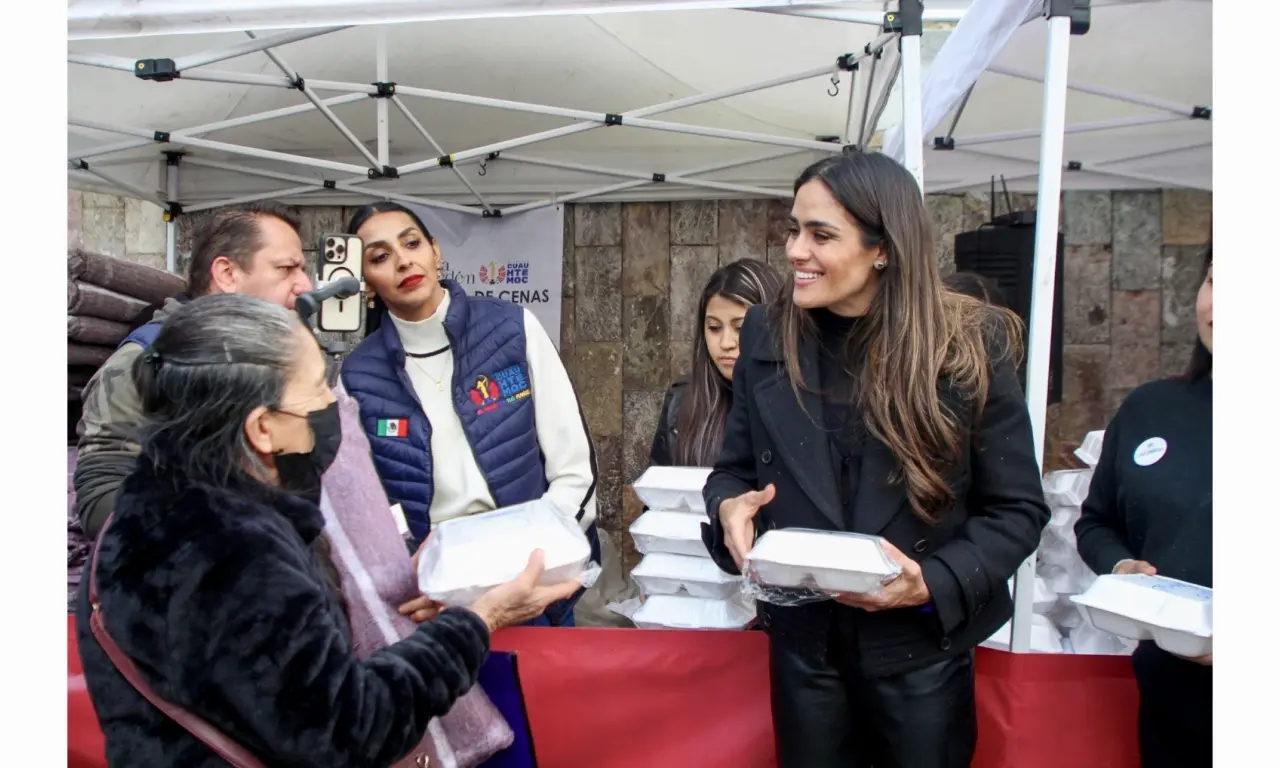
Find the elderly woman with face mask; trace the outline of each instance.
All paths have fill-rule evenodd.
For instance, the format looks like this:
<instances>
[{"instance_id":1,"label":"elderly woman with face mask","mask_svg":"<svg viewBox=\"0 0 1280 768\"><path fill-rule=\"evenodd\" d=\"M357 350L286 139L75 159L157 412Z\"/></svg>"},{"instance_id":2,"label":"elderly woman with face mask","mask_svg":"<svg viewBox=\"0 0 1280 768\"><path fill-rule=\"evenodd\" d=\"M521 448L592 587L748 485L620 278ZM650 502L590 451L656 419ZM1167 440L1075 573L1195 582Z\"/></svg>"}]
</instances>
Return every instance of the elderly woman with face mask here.
<instances>
[{"instance_id":1,"label":"elderly woman with face mask","mask_svg":"<svg viewBox=\"0 0 1280 768\"><path fill-rule=\"evenodd\" d=\"M325 362L313 334L283 307L241 295L226 294L200 298L174 312L133 370L146 418L142 453L100 535L80 596L76 628L87 687L105 734L108 764L123 766L388 766L419 745L429 720L445 713L474 683L488 650L490 631L540 615L547 605L576 591L578 583L537 587L542 555L535 553L525 574L479 598L470 608L450 608L405 639L361 659L354 655L342 599L315 551L325 527L319 505L321 476L337 454L341 435L334 394L326 383Z\"/></svg>"}]
</instances>

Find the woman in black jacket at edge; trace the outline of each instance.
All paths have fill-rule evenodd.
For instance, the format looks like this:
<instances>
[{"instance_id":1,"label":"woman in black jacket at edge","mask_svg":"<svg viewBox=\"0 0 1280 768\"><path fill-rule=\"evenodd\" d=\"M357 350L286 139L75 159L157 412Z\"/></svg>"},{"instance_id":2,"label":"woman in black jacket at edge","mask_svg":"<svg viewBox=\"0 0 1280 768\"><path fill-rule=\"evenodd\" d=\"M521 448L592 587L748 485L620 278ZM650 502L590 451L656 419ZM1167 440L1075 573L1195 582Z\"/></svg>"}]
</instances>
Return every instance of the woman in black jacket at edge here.
<instances>
[{"instance_id":1,"label":"woman in black jacket at edge","mask_svg":"<svg viewBox=\"0 0 1280 768\"><path fill-rule=\"evenodd\" d=\"M831 600L791 608L760 603L760 620L769 635L774 720L779 767L969 768L976 744L973 649L1012 617L1007 581L1036 547L1050 513L1044 501L1028 413L1015 373L1021 329L1013 314L943 288L934 257L931 228L916 181L904 168L882 153L824 158L797 178L787 250L795 285L773 306L748 311L722 452L705 487L712 557L735 573L758 535L768 529L804 528L880 535L903 572L876 595L841 594Z\"/></svg>"},{"instance_id":2,"label":"woman in black jacket at edge","mask_svg":"<svg viewBox=\"0 0 1280 768\"><path fill-rule=\"evenodd\" d=\"M1101 455L1075 530L1079 555L1098 574L1158 574L1212 588L1213 273L1211 247L1205 257L1204 274L1195 303L1198 335L1186 372L1177 378L1154 381L1137 388L1124 400L1105 433ZM1142 768L1196 768L1212 765L1212 654L1196 659L1177 658L1148 641L1139 644L1132 661L1140 695L1138 732Z\"/></svg>"},{"instance_id":3,"label":"woman in black jacket at edge","mask_svg":"<svg viewBox=\"0 0 1280 768\"><path fill-rule=\"evenodd\" d=\"M107 655L89 627L94 614L158 697L197 715L267 766L390 766L419 744L430 720L445 713L475 682L493 630L540 614L550 602L573 593L580 584L534 587L542 566L537 552L522 576L489 592L469 608L449 608L410 636L360 661L353 653L341 596L326 581L316 548L323 539L319 479L337 453L341 435L335 397L326 382L326 364L313 334L283 307L243 295L221 294L196 299L175 312L133 370L148 421L137 469L123 484L115 512L96 544L96 603L89 598L89 574L82 579L76 632L88 691L105 735L108 765L153 767L226 765L209 747L146 700Z\"/></svg>"},{"instance_id":4,"label":"woman in black jacket at edge","mask_svg":"<svg viewBox=\"0 0 1280 768\"><path fill-rule=\"evenodd\" d=\"M706 283L697 308L698 323L702 330L702 341L694 345L690 378L686 381L678 381L668 390L651 450L650 466L710 467L720 452L724 423L732 401L732 373L740 352L740 329L747 310L753 305L770 302L779 294L782 282L775 270L759 260L745 258L720 267Z\"/></svg>"}]
</instances>

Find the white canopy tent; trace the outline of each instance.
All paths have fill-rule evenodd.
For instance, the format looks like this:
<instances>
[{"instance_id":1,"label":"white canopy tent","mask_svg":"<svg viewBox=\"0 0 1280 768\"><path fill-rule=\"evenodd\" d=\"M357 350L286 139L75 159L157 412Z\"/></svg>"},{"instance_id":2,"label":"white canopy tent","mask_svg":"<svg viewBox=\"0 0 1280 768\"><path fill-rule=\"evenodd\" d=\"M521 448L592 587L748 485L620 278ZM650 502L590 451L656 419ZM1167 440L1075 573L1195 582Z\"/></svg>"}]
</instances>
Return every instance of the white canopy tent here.
<instances>
[{"instance_id":1,"label":"white canopy tent","mask_svg":"<svg viewBox=\"0 0 1280 768\"><path fill-rule=\"evenodd\" d=\"M893 152L933 191L984 189L993 175L1005 175L1011 189L1038 189L1039 227L1027 383L1036 442L1042 447L1060 190L1180 187L1211 189L1211 4L1205 0L1094 0L1088 35L1069 38L1071 0L933 1L919 16L917 2L735 2L731 0L409 0L359 3L340 0L212 0L195 8L179 0L69 0L69 92L69 164L73 186L133 195L182 213L263 198L295 204L349 204L380 196L490 216L575 200L667 200L699 197L790 196L790 181L813 158L851 146ZM1031 589L1018 589L1012 649L1028 650ZM1019 573L1019 584L1031 584L1032 560ZM159 83L130 75L160 73ZM170 66L182 76L164 82Z\"/></svg>"}]
</instances>

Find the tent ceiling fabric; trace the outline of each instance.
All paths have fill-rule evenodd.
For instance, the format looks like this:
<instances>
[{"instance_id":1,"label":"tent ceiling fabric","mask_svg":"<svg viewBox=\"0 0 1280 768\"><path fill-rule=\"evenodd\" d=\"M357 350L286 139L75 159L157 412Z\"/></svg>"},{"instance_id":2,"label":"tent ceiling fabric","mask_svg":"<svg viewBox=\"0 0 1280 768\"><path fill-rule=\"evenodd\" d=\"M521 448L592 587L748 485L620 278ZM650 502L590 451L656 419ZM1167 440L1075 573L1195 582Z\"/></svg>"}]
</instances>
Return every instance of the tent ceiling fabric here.
<instances>
[{"instance_id":1,"label":"tent ceiling fabric","mask_svg":"<svg viewBox=\"0 0 1280 768\"><path fill-rule=\"evenodd\" d=\"M525 2L486 0L468 4L502 17L351 28L281 46L275 52L305 79L368 84L375 80L378 34L386 34L390 81L406 86L594 112L619 112L834 65L839 55L860 51L881 34L870 25L725 9L583 14L572 9L746 5L750 3L645 3ZM1211 105L1211 4L1185 0L1095 7L1090 33L1071 40L1070 81L1191 105ZM302 92L287 88L183 80L145 83L126 72L75 64L69 67L69 117L81 121L167 132L307 103ZM1085 171L1063 175L1067 188L1149 188L1156 177L1173 185L1210 188L1211 122L1183 119L1104 131L1067 134L1065 157L1083 163ZM786 153L788 148L624 126L591 130L503 152L508 155L643 173L668 173ZM838 97L829 97L830 75L662 114L655 120L809 140L843 133L849 108L849 75L843 74ZM453 153L573 123L571 119L400 95L400 99L445 151ZM185 206L297 187L300 180L351 179L352 175L195 147L186 149L192 158L287 175L290 179L264 178L188 164L181 167L180 198ZM925 151L926 189L985 188L991 175L1007 174L1012 188L1034 189L1038 142L1034 138L982 144L969 152ZM209 140L368 167L366 160L321 113L312 111L206 134ZM627 179L521 163L502 158L485 165L460 165L456 170L488 200L503 206L598 187ZM988 71L979 78L955 134L956 139L1039 128L1042 85ZM76 40L68 44L70 55L103 55L130 62L144 58L176 58L246 42L243 31ZM89 159L92 168L137 188L161 190L162 151L179 147L155 144ZM798 170L821 153L800 151L782 159L745 165L699 178L785 191ZM476 199L453 171L436 169L376 183L376 188L469 205ZM1017 29L992 66L1038 74L1044 69L1045 24L1037 19ZM1068 125L1159 116L1158 110L1074 91L1068 97ZM389 119L390 164L400 167L438 155L415 127L391 105ZM72 3L71 35L90 29L89 7L99 9L98 30L122 20L100 15L107 5L134 10L137 17L177 5L173 0ZM331 110L376 155L376 99L356 98ZM262 52L211 64L207 70L279 78L283 73ZM673 199L724 194L666 184L619 191L611 199ZM73 126L69 131L69 158L131 137ZM201 4L206 14L222 13L232 27L242 18L221 7L350 6L354 3L221 1ZM1089 172L1094 163L1160 151L1158 157L1116 165L1148 180ZM352 203L367 199L338 189L287 198L301 204ZM945 28L926 30L922 43L925 70L950 33ZM900 121L899 83L877 128L882 130ZM860 117L869 67L865 60L857 73L854 117ZM365 5L459 7L461 2L402 2ZM73 185L101 189L99 178L74 172ZM895 51L885 50L875 87L882 86ZM521 8L560 15L515 15ZM950 116L926 140L946 132Z\"/></svg>"}]
</instances>

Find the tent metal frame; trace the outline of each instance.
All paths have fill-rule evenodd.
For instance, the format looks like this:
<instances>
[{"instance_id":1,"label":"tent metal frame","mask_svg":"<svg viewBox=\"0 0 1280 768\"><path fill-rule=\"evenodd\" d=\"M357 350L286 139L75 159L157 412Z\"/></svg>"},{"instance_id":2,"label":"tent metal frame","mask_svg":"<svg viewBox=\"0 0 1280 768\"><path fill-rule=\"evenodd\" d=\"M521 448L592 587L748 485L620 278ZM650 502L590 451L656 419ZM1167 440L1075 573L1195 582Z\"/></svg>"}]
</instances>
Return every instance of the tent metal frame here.
<instances>
[{"instance_id":1,"label":"tent metal frame","mask_svg":"<svg viewBox=\"0 0 1280 768\"><path fill-rule=\"evenodd\" d=\"M378 85L301 79L272 51L277 46L340 29L333 28L255 38L234 46L178 59L182 79L300 89L308 98L308 103L167 133L71 118L70 126L136 137L132 140L92 148L68 156L72 175L88 174L142 198L155 197L89 166L86 160L164 142L168 149L191 147L351 175L349 179L326 179L266 170L187 155L180 162L288 182L296 186L239 198L189 206L186 211L206 210L236 202L291 196L325 188L490 216L515 213L658 183L671 183L743 194L787 196L787 191L693 179L707 173L805 152L841 153L841 144L651 120L652 115L833 73L829 66L746 86L685 98L619 114L604 114L395 85L391 94L380 93ZM1068 80L1072 0L1045 0L1048 34L1043 75L992 65L986 72L1043 83L1042 125L1038 130L953 138L964 104L957 109L945 137L946 148L1020 164L1037 163L1037 169L1014 178L1037 177L1037 214L1031 315L1027 337L1027 399L1037 457L1043 457L1049 358L1063 172L1078 169L1064 161L1064 135L1186 119L1211 120L1211 110ZM668 175L545 160L503 152L559 137L616 125L710 137L789 148L787 152L691 169ZM572 194L495 209L464 179L480 204L477 208L367 187L370 182L445 167L457 173L459 164L503 160L628 179ZM900 0L897 12L910 16L900 32L882 37L856 58L872 57L873 76L867 79L857 146L868 143L900 72L902 78L904 163L924 188L919 25L924 21L959 21L964 11L925 12L919 0ZM319 109L351 141L352 137L329 108L376 96L378 127L376 154L355 141L371 168L236 145L202 138L211 132ZM402 95L568 118L574 124L447 155L398 97ZM1068 90L1116 99L1168 114L1066 126ZM386 126L391 105L403 113L438 155L396 168L390 164ZM1016 573L1010 651L1029 652L1036 557L1034 553ZM779 7L744 2L717 6L862 24L883 24L883 15L814 5ZM1204 147L1201 143L1105 160L1086 169L1091 172L1174 187L1186 185L1116 165ZM282 77L209 70L204 66L259 51L266 53L284 73ZM1028 160L979 148L986 143L1039 138L1038 160ZM894 37L900 41L892 70L882 81L875 109L868 112L876 62ZM72 53L69 63L133 72L136 63L120 57ZM164 178L171 214L179 213L179 167L172 159ZM388 85L386 41L378 38L377 83ZM168 241L170 268L174 258L176 228L171 217ZM930 191L970 189L979 181L948 184ZM1097 0L1098 7L1147 0ZM851 138L853 93L843 143ZM319 99L310 90L347 94Z\"/></svg>"},{"instance_id":2,"label":"tent metal frame","mask_svg":"<svg viewBox=\"0 0 1280 768\"><path fill-rule=\"evenodd\" d=\"M545 200L499 209L492 206L458 168L463 163L496 161L504 151L600 128L617 125L787 148L794 151L766 157L772 159L799 151L837 153L850 149L850 144L700 126L651 119L656 115L830 74L836 84L849 71L851 92L859 61L878 58L896 37L900 46L914 47L914 90L904 80L904 103L911 92L919 102L919 36L886 32L858 53L843 55L830 65L718 91L689 96L617 114L579 110L400 85L389 81L385 29L376 36L376 82L371 84L306 79L275 51L275 47L349 28L344 26L291 32L261 38L247 30L248 41L172 60L172 78L287 88L302 91L308 102L170 132L69 117L70 128L136 137L131 140L69 153L68 164L74 171L89 172L88 160L160 143L172 150L205 150L340 174L346 178L311 177L203 159L197 154L185 155L188 164L290 182L295 186L184 206L179 198L179 166L171 162L162 174L168 217L233 204L295 196L325 189L433 206L483 216L498 216L555 203ZM565 126L448 154L400 97L406 96L570 119L577 122ZM318 110L367 162L368 166L251 147L205 138L210 133ZM584 199L653 182L754 196L787 197L790 191L696 179L697 174L749 164L740 161L676 173L638 171L560 163L522 156L516 162L633 179L641 183L613 184L570 196ZM474 196L479 206L468 206L364 186L383 179L393 179L441 168L451 169ZM399 167L390 163L388 117L393 105L437 154ZM376 152L369 149L331 109L368 98L373 98L377 112ZM213 70L208 65L259 52L268 57L282 73L280 77ZM900 53L890 76L882 81L875 112L860 119L859 145L869 137L884 108L904 57ZM69 63L135 73L142 63L104 54L69 54ZM141 191L95 169L93 176L135 196ZM923 13L919 0L903 0L902 6ZM877 83L873 73L866 86L867 104ZM319 98L317 91L337 92L341 95ZM882 24L895 13L880 15Z\"/></svg>"}]
</instances>

